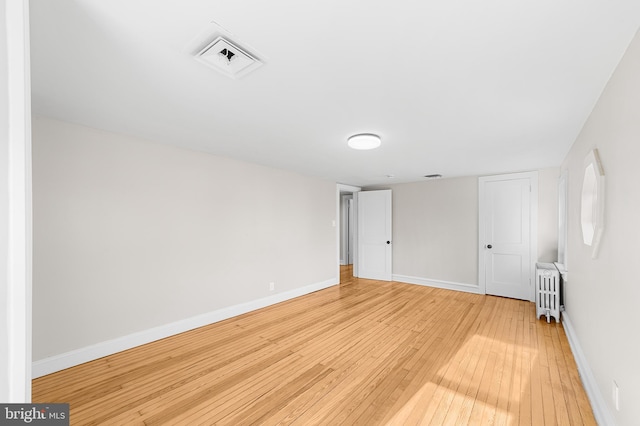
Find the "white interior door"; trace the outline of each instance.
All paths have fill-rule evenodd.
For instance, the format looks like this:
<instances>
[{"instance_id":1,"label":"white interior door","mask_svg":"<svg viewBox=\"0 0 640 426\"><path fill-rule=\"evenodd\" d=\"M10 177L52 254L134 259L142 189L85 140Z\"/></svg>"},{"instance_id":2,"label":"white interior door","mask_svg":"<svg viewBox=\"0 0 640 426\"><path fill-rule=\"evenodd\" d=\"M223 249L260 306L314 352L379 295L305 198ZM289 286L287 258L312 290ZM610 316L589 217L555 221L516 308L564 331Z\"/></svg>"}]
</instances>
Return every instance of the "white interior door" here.
<instances>
[{"instance_id":1,"label":"white interior door","mask_svg":"<svg viewBox=\"0 0 640 426\"><path fill-rule=\"evenodd\" d=\"M392 201L391 190L382 190L378 191L366 191L357 193L358 213L357 224L358 228L358 277L372 279L391 281L392 277Z\"/></svg>"},{"instance_id":2,"label":"white interior door","mask_svg":"<svg viewBox=\"0 0 640 426\"><path fill-rule=\"evenodd\" d=\"M480 178L479 184L480 206L480 231L479 246L480 286L485 288L485 293L495 295L526 300L533 300L532 274L535 262L535 241L537 218L537 173L533 172Z\"/></svg>"}]
</instances>

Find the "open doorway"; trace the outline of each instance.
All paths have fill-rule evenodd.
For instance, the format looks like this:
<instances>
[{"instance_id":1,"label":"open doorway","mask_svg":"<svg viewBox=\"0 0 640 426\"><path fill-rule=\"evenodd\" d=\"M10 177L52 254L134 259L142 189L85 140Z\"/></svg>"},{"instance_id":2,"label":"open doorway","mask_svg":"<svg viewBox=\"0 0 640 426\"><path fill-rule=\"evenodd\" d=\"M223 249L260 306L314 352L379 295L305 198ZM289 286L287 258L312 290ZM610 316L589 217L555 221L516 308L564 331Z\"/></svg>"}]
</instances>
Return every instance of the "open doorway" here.
<instances>
[{"instance_id":1,"label":"open doorway","mask_svg":"<svg viewBox=\"0 0 640 426\"><path fill-rule=\"evenodd\" d=\"M357 249L357 227L356 223L357 217L357 202L355 193L360 191L360 188L346 185L338 184L337 193L338 197L337 208L337 216L338 264L340 283L344 283L350 281L353 277L357 275L356 253Z\"/></svg>"},{"instance_id":2,"label":"open doorway","mask_svg":"<svg viewBox=\"0 0 640 426\"><path fill-rule=\"evenodd\" d=\"M351 193L341 195L340 202L340 212L341 216L340 225L340 263L342 266L353 265L353 243L354 221L353 217L354 201L352 192Z\"/></svg>"},{"instance_id":3,"label":"open doorway","mask_svg":"<svg viewBox=\"0 0 640 426\"><path fill-rule=\"evenodd\" d=\"M350 280L353 276L354 239L354 197L353 193L345 193L340 195L340 283Z\"/></svg>"}]
</instances>

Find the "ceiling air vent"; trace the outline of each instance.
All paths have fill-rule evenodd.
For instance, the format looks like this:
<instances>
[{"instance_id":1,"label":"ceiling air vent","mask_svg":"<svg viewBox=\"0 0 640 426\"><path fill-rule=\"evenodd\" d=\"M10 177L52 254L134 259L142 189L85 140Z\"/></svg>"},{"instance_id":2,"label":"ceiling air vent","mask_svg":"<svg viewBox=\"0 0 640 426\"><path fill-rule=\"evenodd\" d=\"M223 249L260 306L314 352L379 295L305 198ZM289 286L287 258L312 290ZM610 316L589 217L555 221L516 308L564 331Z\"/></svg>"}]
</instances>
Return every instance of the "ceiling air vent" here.
<instances>
[{"instance_id":1,"label":"ceiling air vent","mask_svg":"<svg viewBox=\"0 0 640 426\"><path fill-rule=\"evenodd\" d=\"M232 78L239 78L256 69L262 65L262 62L257 58L239 47L229 40L222 37L217 37L214 41L209 44L196 55L195 59L204 64Z\"/></svg>"}]
</instances>

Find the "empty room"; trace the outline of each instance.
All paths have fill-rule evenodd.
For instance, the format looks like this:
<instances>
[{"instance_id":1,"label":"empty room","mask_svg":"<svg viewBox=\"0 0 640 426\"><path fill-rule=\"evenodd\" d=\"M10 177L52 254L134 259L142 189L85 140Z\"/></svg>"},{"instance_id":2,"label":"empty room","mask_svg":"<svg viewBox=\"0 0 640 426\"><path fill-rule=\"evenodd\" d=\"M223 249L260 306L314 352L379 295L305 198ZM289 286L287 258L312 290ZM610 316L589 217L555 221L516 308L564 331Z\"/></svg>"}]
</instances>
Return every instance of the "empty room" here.
<instances>
[{"instance_id":1,"label":"empty room","mask_svg":"<svg viewBox=\"0 0 640 426\"><path fill-rule=\"evenodd\" d=\"M3 124L0 269L0 424L21 424L28 412L60 407L65 424L80 425L413 425L637 425L640 418L639 264L640 240L640 3L635 0L576 2L443 1L245 2L190 0L5 0L0 10L0 119Z\"/></svg>"}]
</instances>

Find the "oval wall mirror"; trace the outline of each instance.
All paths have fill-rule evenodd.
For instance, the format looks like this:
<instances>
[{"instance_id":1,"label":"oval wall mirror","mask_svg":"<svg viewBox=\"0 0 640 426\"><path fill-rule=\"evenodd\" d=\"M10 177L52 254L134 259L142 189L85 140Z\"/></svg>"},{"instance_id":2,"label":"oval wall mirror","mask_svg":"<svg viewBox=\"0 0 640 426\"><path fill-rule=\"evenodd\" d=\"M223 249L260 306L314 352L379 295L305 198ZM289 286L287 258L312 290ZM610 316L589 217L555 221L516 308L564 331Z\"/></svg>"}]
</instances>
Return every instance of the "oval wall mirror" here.
<instances>
[{"instance_id":1,"label":"oval wall mirror","mask_svg":"<svg viewBox=\"0 0 640 426\"><path fill-rule=\"evenodd\" d=\"M581 197L581 225L583 241L585 245L592 247L592 259L597 257L600 240L603 232L604 224L604 174L597 149L593 149L585 158L582 190Z\"/></svg>"}]
</instances>

